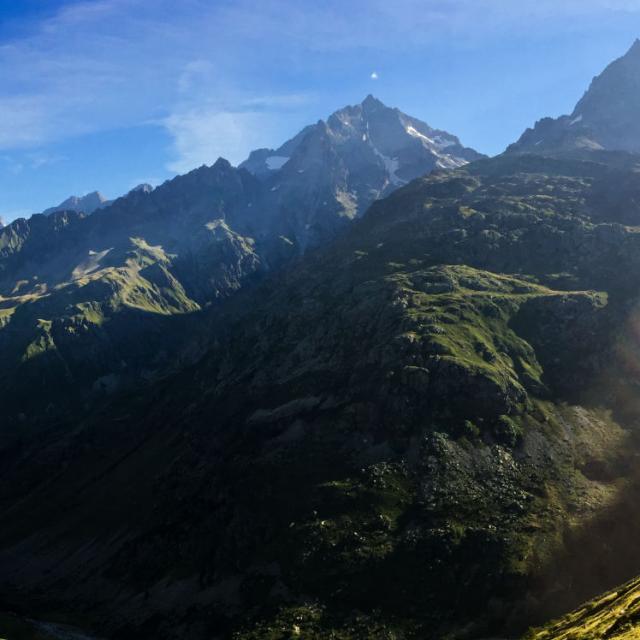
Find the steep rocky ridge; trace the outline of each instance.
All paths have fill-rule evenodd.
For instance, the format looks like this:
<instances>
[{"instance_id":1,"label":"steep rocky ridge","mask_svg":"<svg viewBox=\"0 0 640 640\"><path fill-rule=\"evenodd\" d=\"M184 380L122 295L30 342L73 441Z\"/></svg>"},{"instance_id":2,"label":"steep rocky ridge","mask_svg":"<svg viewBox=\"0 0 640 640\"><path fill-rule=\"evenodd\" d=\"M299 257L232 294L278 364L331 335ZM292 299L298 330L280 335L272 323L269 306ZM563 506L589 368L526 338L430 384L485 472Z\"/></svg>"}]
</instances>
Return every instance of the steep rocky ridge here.
<instances>
[{"instance_id":1,"label":"steep rocky ridge","mask_svg":"<svg viewBox=\"0 0 640 640\"><path fill-rule=\"evenodd\" d=\"M536 123L533 129L528 129L517 142L509 147L510 152L544 153L575 150L619 150L640 153L640 129L636 115L640 106L640 40L637 40L626 54L612 63L598 76L592 82L588 90L577 104L572 114L555 119L545 118Z\"/></svg>"},{"instance_id":2,"label":"steep rocky ridge","mask_svg":"<svg viewBox=\"0 0 640 640\"><path fill-rule=\"evenodd\" d=\"M43 215L48 215L60 211L70 211L81 212L86 214L90 214L99 209L107 206L112 203L98 191L94 191L83 196L71 196L58 205L47 209L43 211Z\"/></svg>"},{"instance_id":3,"label":"steep rocky ridge","mask_svg":"<svg viewBox=\"0 0 640 640\"><path fill-rule=\"evenodd\" d=\"M58 392L61 403L70 392L74 396L104 385L112 387L173 361L190 314L226 296L265 268L264 260L258 253L255 241L232 230L228 224L246 225L250 210L247 206L259 191L259 184L249 173L232 168L226 161L218 161L212 168L202 168L151 191L137 190L90 216L70 211L16 221L0 231L0 347L3 365L0 369L7 419L41 409L40 395L33 399L32 385L44 384L50 391L41 397L45 407Z\"/></svg>"},{"instance_id":4,"label":"steep rocky ridge","mask_svg":"<svg viewBox=\"0 0 640 640\"><path fill-rule=\"evenodd\" d=\"M189 344L198 313L297 258L311 245L321 245L361 214L370 203L414 177L438 166L457 166L480 155L462 147L454 136L438 131L370 97L361 104L338 111L325 122L306 128L276 153L291 155L287 162L264 175L254 153L244 168L235 168L223 160L178 177L153 190L145 184L88 215L93 203L77 199L62 205L67 208L15 221L0 231L0 395L8 425L34 420L47 407L61 415L78 400L144 380L181 362L185 352L195 351ZM50 391L33 397L32 388L43 385Z\"/></svg>"},{"instance_id":5,"label":"steep rocky ridge","mask_svg":"<svg viewBox=\"0 0 640 640\"><path fill-rule=\"evenodd\" d=\"M400 186L437 168L458 167L483 156L474 150L463 147L456 137L389 107L370 95L362 103L339 110L327 119L307 128L276 150L262 149L254 153L241 165L265 181L268 187L266 209L278 212L273 218L281 234L289 238L302 249L317 245L343 228L348 222L365 212L373 201L387 195Z\"/></svg>"}]
</instances>

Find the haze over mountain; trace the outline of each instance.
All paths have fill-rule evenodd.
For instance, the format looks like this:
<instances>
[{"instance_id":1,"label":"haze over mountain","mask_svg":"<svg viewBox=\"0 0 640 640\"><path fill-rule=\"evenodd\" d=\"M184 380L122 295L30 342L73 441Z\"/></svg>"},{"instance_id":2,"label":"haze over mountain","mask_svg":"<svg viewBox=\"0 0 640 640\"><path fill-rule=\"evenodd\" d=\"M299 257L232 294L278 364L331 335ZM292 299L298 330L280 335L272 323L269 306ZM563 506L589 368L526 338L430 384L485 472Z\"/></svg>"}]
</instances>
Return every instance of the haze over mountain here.
<instances>
[{"instance_id":1,"label":"haze over mountain","mask_svg":"<svg viewBox=\"0 0 640 640\"><path fill-rule=\"evenodd\" d=\"M50 215L53 213L64 211L72 211L78 213L83 213L88 215L99 209L109 206L113 201L106 198L103 194L98 191L94 191L82 196L71 196L56 206L45 209L42 213L44 215ZM150 193L154 187L147 183L141 183L129 191L129 193L138 191L146 193Z\"/></svg>"},{"instance_id":2,"label":"haze over mountain","mask_svg":"<svg viewBox=\"0 0 640 640\"><path fill-rule=\"evenodd\" d=\"M45 215L49 215L55 212L62 211L69 211L82 212L87 214L91 214L96 210L109 205L111 202L98 191L94 191L83 196L71 196L56 206L47 209L42 212Z\"/></svg>"},{"instance_id":3,"label":"haze over mountain","mask_svg":"<svg viewBox=\"0 0 640 640\"><path fill-rule=\"evenodd\" d=\"M601 74L594 78L589 88L571 114L557 119L545 118L536 123L533 129L528 129L517 142L509 147L510 152L530 152L541 153L578 150L620 150L640 153L640 121L638 117L640 110L640 39L636 41L625 55L611 63Z\"/></svg>"},{"instance_id":4,"label":"haze over mountain","mask_svg":"<svg viewBox=\"0 0 640 640\"><path fill-rule=\"evenodd\" d=\"M34 618L70 623L98 636L116 639L361 640L515 637L640 574L637 458L640 452L640 345L640 154L630 153L609 118L598 123L598 78L579 107L596 144L575 145L571 133L529 148L526 135L511 151L490 160L465 147L455 138L368 97L303 130L279 148L257 150L237 169L223 158L150 190L138 189L89 215L66 210L15 221L0 231L0 514L0 606L33 624ZM617 636L637 630L635 582L531 636L546 639ZM636 63L636 46L614 71L607 101L624 106Z\"/></svg>"},{"instance_id":5,"label":"haze over mountain","mask_svg":"<svg viewBox=\"0 0 640 640\"><path fill-rule=\"evenodd\" d=\"M306 128L263 162L268 171L258 169L255 160L265 152L256 152L238 169L222 159L151 189L150 185L140 185L123 197L109 203L96 192L80 199L72 198L44 214L17 220L0 231L0 288L3 329L0 336L0 351L6 364L0 371L8 398L17 385L16 366L25 380L44 375L40 357L36 367L24 354L41 350L51 366L50 383L78 391L104 385L115 386L148 368L141 355L129 346L135 332L124 329L132 314L141 315L138 332L148 332L145 314L186 314L219 301L244 285L304 253L308 248L327 242L371 204L414 178L438 167L461 166L481 155L462 147L455 136L433 129L369 96L362 104L340 110L327 120ZM97 333L88 352L80 335ZM290 155L276 167L272 158L284 150ZM166 346L159 353L169 362L175 350ZM21 402L17 390L9 403Z\"/></svg>"}]
</instances>

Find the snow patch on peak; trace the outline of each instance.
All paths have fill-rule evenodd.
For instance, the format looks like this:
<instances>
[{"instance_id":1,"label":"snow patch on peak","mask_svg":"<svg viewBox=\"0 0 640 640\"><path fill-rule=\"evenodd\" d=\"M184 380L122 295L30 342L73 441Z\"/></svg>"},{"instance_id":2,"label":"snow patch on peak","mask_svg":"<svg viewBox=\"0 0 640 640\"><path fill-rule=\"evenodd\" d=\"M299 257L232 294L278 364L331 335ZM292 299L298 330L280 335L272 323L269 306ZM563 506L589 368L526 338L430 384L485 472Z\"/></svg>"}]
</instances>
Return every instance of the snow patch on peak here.
<instances>
[{"instance_id":1,"label":"snow patch on peak","mask_svg":"<svg viewBox=\"0 0 640 640\"><path fill-rule=\"evenodd\" d=\"M412 126L407 126L405 130L409 135L418 139L439 150L445 149L454 145L453 141L445 139L441 136L437 136L432 138L420 132Z\"/></svg>"},{"instance_id":2,"label":"snow patch on peak","mask_svg":"<svg viewBox=\"0 0 640 640\"><path fill-rule=\"evenodd\" d=\"M284 165L289 159L289 157L281 156L274 155L266 158L265 162L269 170L273 171L281 169Z\"/></svg>"},{"instance_id":3,"label":"snow patch on peak","mask_svg":"<svg viewBox=\"0 0 640 640\"><path fill-rule=\"evenodd\" d=\"M569 124L571 126L572 126L582 121L583 119L583 115L581 114L571 120Z\"/></svg>"},{"instance_id":4,"label":"snow patch on peak","mask_svg":"<svg viewBox=\"0 0 640 640\"><path fill-rule=\"evenodd\" d=\"M424 140L431 144L433 144L433 140L432 139L416 130L413 126L407 126L405 130L410 136Z\"/></svg>"},{"instance_id":5,"label":"snow patch on peak","mask_svg":"<svg viewBox=\"0 0 640 640\"><path fill-rule=\"evenodd\" d=\"M434 141L437 146L440 150L443 150L450 147L455 145L455 141L445 139L441 136L435 136Z\"/></svg>"},{"instance_id":6,"label":"snow patch on peak","mask_svg":"<svg viewBox=\"0 0 640 640\"><path fill-rule=\"evenodd\" d=\"M86 276L96 271L102 267L101 262L110 252L113 248L109 248L101 251L89 250L86 258L74 268L71 274L73 281Z\"/></svg>"},{"instance_id":7,"label":"snow patch on peak","mask_svg":"<svg viewBox=\"0 0 640 640\"><path fill-rule=\"evenodd\" d=\"M436 162L436 167L443 169L452 169L459 168L469 163L465 160L448 155L443 155L445 156L440 156Z\"/></svg>"},{"instance_id":8,"label":"snow patch on peak","mask_svg":"<svg viewBox=\"0 0 640 640\"><path fill-rule=\"evenodd\" d=\"M400 164L397 158L391 158L381 153L377 148L372 146L372 149L376 156L381 159L389 176L389 182L395 186L401 186L407 183L396 175Z\"/></svg>"}]
</instances>

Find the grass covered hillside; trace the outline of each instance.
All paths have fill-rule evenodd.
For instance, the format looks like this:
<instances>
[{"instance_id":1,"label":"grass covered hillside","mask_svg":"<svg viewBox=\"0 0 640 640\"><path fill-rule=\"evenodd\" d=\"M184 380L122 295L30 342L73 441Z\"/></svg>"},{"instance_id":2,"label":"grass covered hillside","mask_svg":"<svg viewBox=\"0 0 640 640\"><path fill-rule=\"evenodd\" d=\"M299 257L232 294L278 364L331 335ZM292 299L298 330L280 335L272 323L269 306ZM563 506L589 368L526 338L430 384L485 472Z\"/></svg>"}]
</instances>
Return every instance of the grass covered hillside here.
<instances>
[{"instance_id":1,"label":"grass covered hillside","mask_svg":"<svg viewBox=\"0 0 640 640\"><path fill-rule=\"evenodd\" d=\"M180 361L185 336L193 332L193 316L209 305L214 305L267 268L257 252L256 243L242 223L248 204L260 188L255 178L221 160L211 167L204 167L169 181L152 192L134 191L89 216L69 210L17 220L0 230L0 399L4 408L5 425L11 430L41 424L42 413L60 420L73 413L79 402L89 402L96 397L144 380ZM230 224L242 226L247 236L232 230ZM44 393L33 394L36 387L45 389Z\"/></svg>"},{"instance_id":2,"label":"grass covered hillside","mask_svg":"<svg viewBox=\"0 0 640 640\"><path fill-rule=\"evenodd\" d=\"M515 636L638 572L640 554L628 544L622 562L598 553L603 539L630 540L640 532L639 519L611 517L636 496L638 350L636 344L640 275L640 213L629 178L638 170L632 158L613 156L591 161L515 157L484 161L415 181L376 205L329 249L309 254L291 268L228 300L206 326L206 345L197 361L136 391L119 391L79 416L49 424L36 438L15 438L1 450L0 506L6 523L0 533L0 600L7 611L61 612L113 638L472 638L492 635ZM570 588L579 577L585 594Z\"/></svg>"},{"instance_id":3,"label":"grass covered hillside","mask_svg":"<svg viewBox=\"0 0 640 640\"><path fill-rule=\"evenodd\" d=\"M635 640L640 637L640 581L636 579L616 589L585 604L575 611L541 629L536 630L527 635L527 640Z\"/></svg>"}]
</instances>

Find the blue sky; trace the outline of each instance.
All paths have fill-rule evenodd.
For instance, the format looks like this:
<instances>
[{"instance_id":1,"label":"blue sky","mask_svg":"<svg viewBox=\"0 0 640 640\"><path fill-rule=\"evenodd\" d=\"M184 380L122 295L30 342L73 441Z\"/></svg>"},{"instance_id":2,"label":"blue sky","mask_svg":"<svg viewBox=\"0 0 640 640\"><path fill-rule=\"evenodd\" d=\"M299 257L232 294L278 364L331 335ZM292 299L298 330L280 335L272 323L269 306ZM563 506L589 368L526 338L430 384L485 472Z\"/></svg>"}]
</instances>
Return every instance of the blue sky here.
<instances>
[{"instance_id":1,"label":"blue sky","mask_svg":"<svg viewBox=\"0 0 640 640\"><path fill-rule=\"evenodd\" d=\"M222 156L237 164L253 148L278 145L306 125L347 104L358 103L370 92L388 104L459 136L464 143L488 154L498 153L538 118L570 112L594 76L640 37L640 1L629 0L313 0L0 0L0 214L7 220L43 209L69 196L97 189L114 198L142 181L156 183Z\"/></svg>"}]
</instances>

